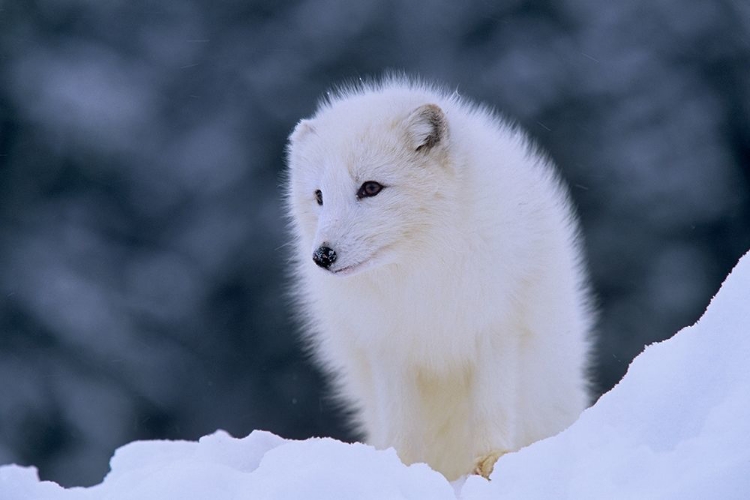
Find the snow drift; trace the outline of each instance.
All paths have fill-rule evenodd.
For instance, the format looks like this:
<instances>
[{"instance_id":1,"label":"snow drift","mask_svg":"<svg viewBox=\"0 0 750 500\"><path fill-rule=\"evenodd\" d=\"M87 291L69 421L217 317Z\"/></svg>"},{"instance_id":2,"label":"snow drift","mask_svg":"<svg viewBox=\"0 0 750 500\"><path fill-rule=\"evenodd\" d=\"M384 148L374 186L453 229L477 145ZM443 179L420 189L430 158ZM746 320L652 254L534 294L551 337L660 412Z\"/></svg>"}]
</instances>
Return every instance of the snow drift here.
<instances>
[{"instance_id":1,"label":"snow drift","mask_svg":"<svg viewBox=\"0 0 750 500\"><path fill-rule=\"evenodd\" d=\"M111 461L111 471L101 484L92 487L65 489L54 483L40 481L34 467L0 466L0 498L4 500L165 499L314 499L345 498L370 499L583 499L587 498L730 499L750 498L750 253L741 259L709 306L701 320L662 343L651 345L633 361L625 378L564 432L499 459L490 482L474 475L451 484L424 464L403 465L393 450L379 451L361 444L347 444L328 439L289 441L259 430L240 440L219 431L196 442L155 441L135 442L118 449Z\"/></svg>"}]
</instances>

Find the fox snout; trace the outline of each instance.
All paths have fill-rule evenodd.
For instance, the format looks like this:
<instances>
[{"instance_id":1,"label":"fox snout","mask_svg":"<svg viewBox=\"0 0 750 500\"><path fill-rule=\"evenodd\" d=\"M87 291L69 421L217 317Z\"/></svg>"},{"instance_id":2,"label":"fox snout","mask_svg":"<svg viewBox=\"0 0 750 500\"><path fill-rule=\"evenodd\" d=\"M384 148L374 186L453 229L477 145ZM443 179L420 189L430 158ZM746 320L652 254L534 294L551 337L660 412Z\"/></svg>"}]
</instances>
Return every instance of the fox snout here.
<instances>
[{"instance_id":1,"label":"fox snout","mask_svg":"<svg viewBox=\"0 0 750 500\"><path fill-rule=\"evenodd\" d=\"M323 244L314 251L312 257L314 262L320 267L324 269L328 269L336 260L337 256L336 252L325 244Z\"/></svg>"}]
</instances>

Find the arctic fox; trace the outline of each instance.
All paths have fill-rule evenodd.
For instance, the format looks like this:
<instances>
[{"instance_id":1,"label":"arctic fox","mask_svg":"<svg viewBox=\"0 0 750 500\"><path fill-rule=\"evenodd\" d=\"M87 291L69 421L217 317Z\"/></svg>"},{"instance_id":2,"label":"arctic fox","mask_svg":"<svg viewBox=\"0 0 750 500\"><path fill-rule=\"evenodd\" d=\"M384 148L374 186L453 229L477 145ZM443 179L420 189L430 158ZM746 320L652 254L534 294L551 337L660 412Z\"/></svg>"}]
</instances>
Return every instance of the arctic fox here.
<instances>
[{"instance_id":1,"label":"arctic fox","mask_svg":"<svg viewBox=\"0 0 750 500\"><path fill-rule=\"evenodd\" d=\"M425 462L451 480L473 471L488 476L497 457L567 428L588 404L586 371L589 333L592 321L575 217L567 193L551 166L521 131L486 108L432 85L400 76L338 89L321 102L313 118L301 120L289 138L286 201L293 233L295 290L305 316L313 350L368 443L378 448L393 447L405 463Z\"/></svg>"}]
</instances>

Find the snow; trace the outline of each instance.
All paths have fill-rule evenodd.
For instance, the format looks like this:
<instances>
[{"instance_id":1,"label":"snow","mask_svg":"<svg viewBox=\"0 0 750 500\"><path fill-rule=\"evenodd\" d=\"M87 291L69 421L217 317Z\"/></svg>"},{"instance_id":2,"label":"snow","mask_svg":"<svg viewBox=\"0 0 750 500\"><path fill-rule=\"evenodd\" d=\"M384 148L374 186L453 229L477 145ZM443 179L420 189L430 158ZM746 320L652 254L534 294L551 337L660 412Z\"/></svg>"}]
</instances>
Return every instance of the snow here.
<instances>
[{"instance_id":1,"label":"snow","mask_svg":"<svg viewBox=\"0 0 750 500\"><path fill-rule=\"evenodd\" d=\"M195 442L177 441L148 441L131 443L117 450L111 461L111 471L101 484L88 488L65 489L54 483L39 481L36 468L11 465L0 467L0 498L4 500L179 499L326 499L331 498L388 499L584 499L588 498L691 499L717 498L731 499L750 498L750 254L745 256L731 273L701 319L669 340L649 346L633 361L625 378L564 432L500 459L489 482L474 475L451 484L424 464L403 465L393 450L378 451L363 444L347 444L330 439L286 440L261 430L239 440L220 430Z\"/></svg>"}]
</instances>

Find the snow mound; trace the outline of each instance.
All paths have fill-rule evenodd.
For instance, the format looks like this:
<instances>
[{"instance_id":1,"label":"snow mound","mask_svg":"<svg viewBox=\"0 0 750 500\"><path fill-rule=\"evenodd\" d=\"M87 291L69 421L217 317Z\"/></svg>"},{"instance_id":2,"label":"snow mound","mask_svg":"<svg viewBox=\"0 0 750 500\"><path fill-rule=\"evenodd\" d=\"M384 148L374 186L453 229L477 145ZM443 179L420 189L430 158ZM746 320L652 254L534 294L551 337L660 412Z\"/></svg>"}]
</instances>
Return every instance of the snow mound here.
<instances>
[{"instance_id":1,"label":"snow mound","mask_svg":"<svg viewBox=\"0 0 750 500\"><path fill-rule=\"evenodd\" d=\"M663 343L651 345L633 361L625 378L564 432L500 459L490 482L474 475L451 484L424 464L403 465L393 450L377 451L363 444L346 444L330 439L289 441L260 430L238 440L221 431L194 442L160 441L133 442L117 450L111 461L111 471L101 484L92 487L65 489L54 483L39 481L36 469L11 465L0 467L0 497L4 500L183 499L318 499L341 498L374 499L583 499L587 498L750 499L750 279L750 253L741 259L709 306L701 320Z\"/></svg>"}]
</instances>

